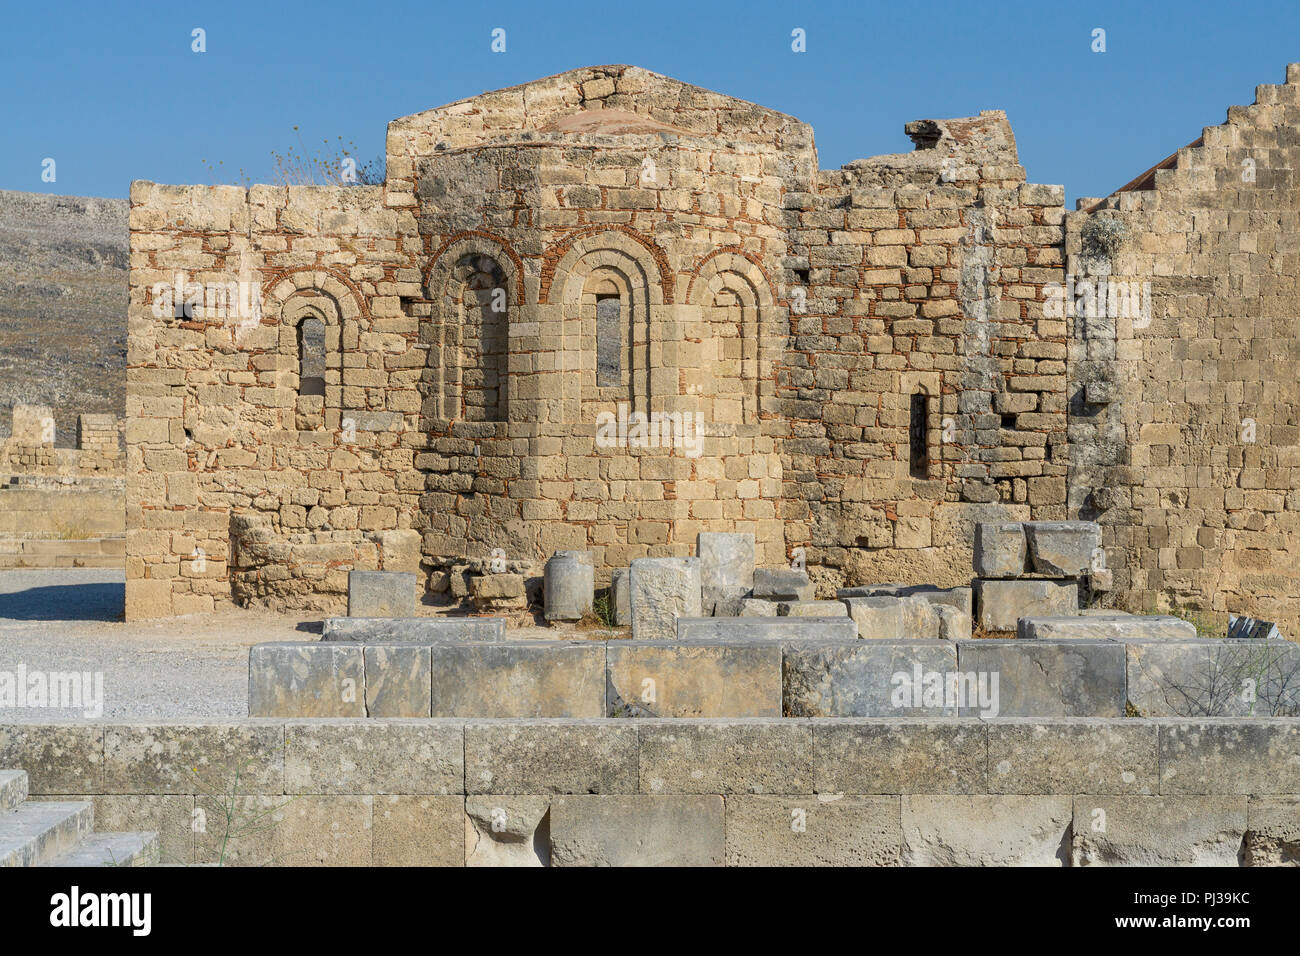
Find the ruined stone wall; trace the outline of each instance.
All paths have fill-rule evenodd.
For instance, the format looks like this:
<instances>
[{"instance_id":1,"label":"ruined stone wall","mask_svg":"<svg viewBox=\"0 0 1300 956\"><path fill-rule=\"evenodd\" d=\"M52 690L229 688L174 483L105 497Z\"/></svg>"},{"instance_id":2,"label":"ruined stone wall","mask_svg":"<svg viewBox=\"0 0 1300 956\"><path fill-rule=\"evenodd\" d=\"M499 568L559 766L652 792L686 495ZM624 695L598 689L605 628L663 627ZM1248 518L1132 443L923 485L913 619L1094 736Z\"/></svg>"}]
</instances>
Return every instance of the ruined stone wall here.
<instances>
[{"instance_id":1,"label":"ruined stone wall","mask_svg":"<svg viewBox=\"0 0 1300 956\"><path fill-rule=\"evenodd\" d=\"M40 475L73 478L80 476L111 477L120 476L123 459L121 444L121 421L114 416L106 414L81 414L77 420L76 448L56 448L56 413L50 406L17 404L12 407L10 432L0 443L0 476Z\"/></svg>"},{"instance_id":2,"label":"ruined stone wall","mask_svg":"<svg viewBox=\"0 0 1300 956\"><path fill-rule=\"evenodd\" d=\"M1078 314L1070 318L1071 514L1100 521L1115 580L1115 603L1134 608L1190 607L1221 615L1228 610L1286 623L1292 636L1300 618L1300 558L1295 545L1300 524L1300 358L1296 322L1300 307L1300 194L1295 172L1300 158L1300 66L1290 66L1286 85L1259 87L1252 106L1230 108L1225 124L1205 129L1201 143L1178 151L1175 161L1139 189L1117 193L1091 210L1070 214L1068 225L1069 270ZM1101 297L1089 308L1086 296L1100 277L1127 294Z\"/></svg>"},{"instance_id":3,"label":"ruined stone wall","mask_svg":"<svg viewBox=\"0 0 1300 956\"><path fill-rule=\"evenodd\" d=\"M1065 324L1042 316L1041 290L1062 277L1063 188L1027 184L1004 113L989 111L973 119L908 124L916 152L861 161L819 175L815 191L786 194L785 205L793 236L790 280L807 284L806 307L792 317L792 339L781 378L787 538L792 547L807 544L808 562L836 569L826 577L849 583L894 580L967 584L974 521L1066 517Z\"/></svg>"}]
</instances>

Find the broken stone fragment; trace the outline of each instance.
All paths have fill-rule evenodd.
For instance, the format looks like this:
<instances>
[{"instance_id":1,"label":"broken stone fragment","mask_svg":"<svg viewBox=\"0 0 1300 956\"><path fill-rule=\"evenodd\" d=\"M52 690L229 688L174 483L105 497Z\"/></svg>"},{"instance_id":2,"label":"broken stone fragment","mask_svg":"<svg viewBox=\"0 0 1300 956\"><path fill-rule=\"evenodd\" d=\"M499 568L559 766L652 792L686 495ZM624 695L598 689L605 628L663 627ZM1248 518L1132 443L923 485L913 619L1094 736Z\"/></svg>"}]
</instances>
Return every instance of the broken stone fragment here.
<instances>
[{"instance_id":1,"label":"broken stone fragment","mask_svg":"<svg viewBox=\"0 0 1300 956\"><path fill-rule=\"evenodd\" d=\"M810 581L806 571L787 568L757 568L754 573L753 597L779 601L813 600L815 594L815 587Z\"/></svg>"}]
</instances>

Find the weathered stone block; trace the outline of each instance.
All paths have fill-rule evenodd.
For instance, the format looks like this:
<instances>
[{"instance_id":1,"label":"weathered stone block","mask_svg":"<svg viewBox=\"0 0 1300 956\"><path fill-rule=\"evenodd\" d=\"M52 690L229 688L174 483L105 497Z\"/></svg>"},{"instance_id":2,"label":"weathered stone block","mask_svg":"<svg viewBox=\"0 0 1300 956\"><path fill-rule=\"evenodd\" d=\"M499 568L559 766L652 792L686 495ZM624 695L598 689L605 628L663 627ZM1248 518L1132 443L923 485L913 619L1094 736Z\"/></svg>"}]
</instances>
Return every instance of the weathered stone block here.
<instances>
[{"instance_id":1,"label":"weathered stone block","mask_svg":"<svg viewBox=\"0 0 1300 956\"><path fill-rule=\"evenodd\" d=\"M754 574L753 597L776 601L813 600L815 596L815 587L810 581L806 571L784 568L756 568Z\"/></svg>"},{"instance_id":2,"label":"weathered stone block","mask_svg":"<svg viewBox=\"0 0 1300 956\"><path fill-rule=\"evenodd\" d=\"M723 798L717 795L638 795L622 796L589 795L556 797L551 804L551 864L555 866L723 866L725 851L725 820Z\"/></svg>"},{"instance_id":3,"label":"weathered stone block","mask_svg":"<svg viewBox=\"0 0 1300 956\"><path fill-rule=\"evenodd\" d=\"M676 638L678 642L719 641L748 643L770 641L838 640L851 641L856 639L856 627L851 619L838 617L794 618L789 617L687 618L677 619Z\"/></svg>"},{"instance_id":4,"label":"weathered stone block","mask_svg":"<svg viewBox=\"0 0 1300 956\"><path fill-rule=\"evenodd\" d=\"M440 644L432 646L431 663L432 676L431 713L432 717L602 717L605 712L605 645L586 641L538 642Z\"/></svg>"},{"instance_id":5,"label":"weathered stone block","mask_svg":"<svg viewBox=\"0 0 1300 956\"><path fill-rule=\"evenodd\" d=\"M1106 614L1102 615L1078 615L1043 617L1022 617L1017 624L1017 637L1021 639L1050 640L1085 639L1090 640L1172 640L1184 641L1198 637L1194 624L1176 617L1151 615Z\"/></svg>"},{"instance_id":6,"label":"weathered stone block","mask_svg":"<svg viewBox=\"0 0 1300 956\"><path fill-rule=\"evenodd\" d=\"M630 606L632 617L632 636L634 640L670 640L676 637L676 619L683 617L699 617L701 613L701 593L700 562L698 558L640 558L632 562L630 572Z\"/></svg>"},{"instance_id":7,"label":"weathered stone block","mask_svg":"<svg viewBox=\"0 0 1300 956\"><path fill-rule=\"evenodd\" d=\"M739 601L753 589L755 564L755 537L751 534L701 532L697 538L697 554L700 560L702 599L702 615L733 616L739 611Z\"/></svg>"},{"instance_id":8,"label":"weathered stone block","mask_svg":"<svg viewBox=\"0 0 1300 956\"><path fill-rule=\"evenodd\" d=\"M639 733L637 721L592 720L469 721L465 726L465 778L467 794L637 793L639 782Z\"/></svg>"},{"instance_id":9,"label":"weathered stone block","mask_svg":"<svg viewBox=\"0 0 1300 956\"><path fill-rule=\"evenodd\" d=\"M1022 524L1017 522L981 522L976 524L974 556L974 569L977 577L996 578L1015 578L1024 573L1028 566L1028 550L1026 538Z\"/></svg>"},{"instance_id":10,"label":"weathered stone block","mask_svg":"<svg viewBox=\"0 0 1300 956\"><path fill-rule=\"evenodd\" d=\"M1023 524L1027 541L1031 567L1037 573L1066 577L1080 577L1092 567L1095 553L1100 547L1101 536L1100 527L1096 522L1076 521L1030 521Z\"/></svg>"},{"instance_id":11,"label":"weathered stone block","mask_svg":"<svg viewBox=\"0 0 1300 956\"><path fill-rule=\"evenodd\" d=\"M917 866L1068 866L1072 803L1069 796L906 795L902 797L903 864Z\"/></svg>"},{"instance_id":12,"label":"weathered stone block","mask_svg":"<svg viewBox=\"0 0 1300 956\"><path fill-rule=\"evenodd\" d=\"M988 722L988 780L989 792L1019 794L1154 794L1158 792L1158 728L1154 723L1086 718L1046 720L1031 718L1010 718Z\"/></svg>"},{"instance_id":13,"label":"weathered stone block","mask_svg":"<svg viewBox=\"0 0 1300 956\"><path fill-rule=\"evenodd\" d=\"M1247 808L1247 832L1245 844L1244 863L1249 866L1300 866L1300 797L1292 796L1273 797L1251 797ZM97 823L99 818L97 805Z\"/></svg>"},{"instance_id":14,"label":"weathered stone block","mask_svg":"<svg viewBox=\"0 0 1300 956\"><path fill-rule=\"evenodd\" d=\"M726 797L726 862L728 866L897 866L901 851L901 802L899 796L871 796L825 794L796 796L734 795Z\"/></svg>"},{"instance_id":15,"label":"weathered stone block","mask_svg":"<svg viewBox=\"0 0 1300 956\"><path fill-rule=\"evenodd\" d=\"M1130 641L1126 643L1128 700L1140 715L1148 717L1260 717L1300 715L1300 645L1284 640L1243 640L1199 639L1188 641Z\"/></svg>"},{"instance_id":16,"label":"weathered stone block","mask_svg":"<svg viewBox=\"0 0 1300 956\"><path fill-rule=\"evenodd\" d=\"M546 796L492 795L468 797L465 802L465 865L477 867L488 866L511 867L542 867L550 865L549 813L551 798Z\"/></svg>"},{"instance_id":17,"label":"weathered stone block","mask_svg":"<svg viewBox=\"0 0 1300 956\"><path fill-rule=\"evenodd\" d=\"M1246 720L1235 718L1208 718L1197 720L1160 722L1160 793L1196 795L1229 794L1300 794L1300 723L1293 719L1269 718Z\"/></svg>"},{"instance_id":18,"label":"weathered stone block","mask_svg":"<svg viewBox=\"0 0 1300 956\"><path fill-rule=\"evenodd\" d=\"M837 601L812 601L779 602L777 606L778 616L795 617L848 617L848 610L843 602Z\"/></svg>"},{"instance_id":19,"label":"weathered stone block","mask_svg":"<svg viewBox=\"0 0 1300 956\"><path fill-rule=\"evenodd\" d=\"M1056 642L986 639L958 642L958 668L964 674L986 675L995 700L993 716L1014 717L1122 717L1126 712L1124 644L1078 640ZM973 715L980 709L967 706L961 713Z\"/></svg>"},{"instance_id":20,"label":"weathered stone block","mask_svg":"<svg viewBox=\"0 0 1300 956\"><path fill-rule=\"evenodd\" d=\"M777 643L654 643L615 641L608 644L606 651L607 682L605 714L610 717L777 717L781 715L781 649Z\"/></svg>"},{"instance_id":21,"label":"weathered stone block","mask_svg":"<svg viewBox=\"0 0 1300 956\"><path fill-rule=\"evenodd\" d=\"M501 641L505 639L506 623L502 617L413 617L392 619L378 618L329 618L324 623L322 641L376 642L389 644L403 642L425 644L446 641Z\"/></svg>"},{"instance_id":22,"label":"weathered stone block","mask_svg":"<svg viewBox=\"0 0 1300 956\"><path fill-rule=\"evenodd\" d=\"M35 795L64 794L93 794L103 792L104 748L104 726L79 722L46 722L38 724L0 724L0 768L22 768L28 774L28 793Z\"/></svg>"},{"instance_id":23,"label":"weathered stone block","mask_svg":"<svg viewBox=\"0 0 1300 956\"><path fill-rule=\"evenodd\" d=\"M813 789L813 728L806 723L738 720L680 721L647 720L639 723L641 792L655 793L811 793Z\"/></svg>"},{"instance_id":24,"label":"weathered stone block","mask_svg":"<svg viewBox=\"0 0 1300 956\"><path fill-rule=\"evenodd\" d=\"M463 798L458 796L393 794L373 797L372 866L387 866L456 867L465 865L466 853Z\"/></svg>"},{"instance_id":25,"label":"weathered stone block","mask_svg":"<svg viewBox=\"0 0 1300 956\"><path fill-rule=\"evenodd\" d=\"M611 599L614 610L615 624L619 626L630 626L631 622L630 591L630 568L619 568L611 571Z\"/></svg>"},{"instance_id":26,"label":"weathered stone block","mask_svg":"<svg viewBox=\"0 0 1300 956\"><path fill-rule=\"evenodd\" d=\"M182 724L151 723L109 725L104 728L103 791L107 793L201 794L284 793L284 765L283 720L192 720Z\"/></svg>"},{"instance_id":27,"label":"weathered stone block","mask_svg":"<svg viewBox=\"0 0 1300 956\"><path fill-rule=\"evenodd\" d=\"M363 650L365 677L365 700L367 716L381 718L413 718L430 716L431 672L431 655L429 647L414 645L387 645L367 644Z\"/></svg>"},{"instance_id":28,"label":"weathered stone block","mask_svg":"<svg viewBox=\"0 0 1300 956\"><path fill-rule=\"evenodd\" d=\"M738 617L778 617L778 607L777 602L754 598L744 598L739 602Z\"/></svg>"},{"instance_id":29,"label":"weathered stone block","mask_svg":"<svg viewBox=\"0 0 1300 956\"><path fill-rule=\"evenodd\" d=\"M1247 798L1218 796L1177 797L1163 796L1087 796L1075 796L1073 814L1072 865L1082 866L1237 866L1247 828Z\"/></svg>"},{"instance_id":30,"label":"weathered stone block","mask_svg":"<svg viewBox=\"0 0 1300 956\"><path fill-rule=\"evenodd\" d=\"M249 651L249 716L255 717L365 717L363 645L337 642L329 643L276 642L256 645Z\"/></svg>"},{"instance_id":31,"label":"weathered stone block","mask_svg":"<svg viewBox=\"0 0 1300 956\"><path fill-rule=\"evenodd\" d=\"M417 584L417 575L413 572L375 571L354 571L348 572L348 617L391 618L414 617L416 612Z\"/></svg>"},{"instance_id":32,"label":"weathered stone block","mask_svg":"<svg viewBox=\"0 0 1300 956\"><path fill-rule=\"evenodd\" d=\"M464 790L464 721L408 720L350 720L288 721L285 726L284 791L293 794L459 794Z\"/></svg>"},{"instance_id":33,"label":"weathered stone block","mask_svg":"<svg viewBox=\"0 0 1300 956\"><path fill-rule=\"evenodd\" d=\"M986 730L984 722L973 719L878 719L856 720L838 718L813 721L814 747L814 790L819 793L894 794L903 793L977 793L986 791Z\"/></svg>"},{"instance_id":34,"label":"weathered stone block","mask_svg":"<svg viewBox=\"0 0 1300 956\"><path fill-rule=\"evenodd\" d=\"M987 631L1015 631L1020 617L1047 617L1074 614L1078 609L1078 591L1075 582L1036 579L1024 580L996 580L980 579L975 582L976 596L980 625Z\"/></svg>"},{"instance_id":35,"label":"weathered stone block","mask_svg":"<svg viewBox=\"0 0 1300 956\"><path fill-rule=\"evenodd\" d=\"M954 643L941 641L883 641L806 640L783 645L783 678L785 715L791 717L884 717L957 716L956 700L943 692L948 676L956 671L957 653Z\"/></svg>"}]
</instances>

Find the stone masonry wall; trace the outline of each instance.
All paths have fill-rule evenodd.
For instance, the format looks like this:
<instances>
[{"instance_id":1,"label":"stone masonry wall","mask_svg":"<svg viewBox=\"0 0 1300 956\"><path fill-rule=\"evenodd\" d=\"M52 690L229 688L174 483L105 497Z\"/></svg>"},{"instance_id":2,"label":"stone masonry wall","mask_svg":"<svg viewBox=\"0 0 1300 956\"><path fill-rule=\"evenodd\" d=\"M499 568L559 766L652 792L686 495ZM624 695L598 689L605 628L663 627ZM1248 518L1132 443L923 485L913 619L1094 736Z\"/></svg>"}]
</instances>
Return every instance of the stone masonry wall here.
<instances>
[{"instance_id":1,"label":"stone masonry wall","mask_svg":"<svg viewBox=\"0 0 1300 956\"><path fill-rule=\"evenodd\" d=\"M1150 285L1147 311L1104 308L1071 319L1071 443L1071 514L1100 521L1120 605L1142 609L1188 607L1221 616L1230 611L1282 622L1293 639L1300 621L1300 444L1300 350L1295 319L1300 312L1300 140L1300 65L1290 66L1286 84L1259 86L1254 105L1229 108L1226 123L1205 129L1199 144L1178 151L1172 168L1159 169L1145 188L1122 192L1068 217L1069 271L1076 284L1104 279ZM1089 237L1118 233L1121 244L1112 254Z\"/></svg>"},{"instance_id":2,"label":"stone masonry wall","mask_svg":"<svg viewBox=\"0 0 1300 956\"><path fill-rule=\"evenodd\" d=\"M0 725L0 765L27 769L34 799L92 799L99 829L160 832L163 862L239 865L1047 865L1293 865L1300 850L1300 720L982 720L778 719L767 720L268 720ZM235 808L228 829L223 807Z\"/></svg>"}]
</instances>

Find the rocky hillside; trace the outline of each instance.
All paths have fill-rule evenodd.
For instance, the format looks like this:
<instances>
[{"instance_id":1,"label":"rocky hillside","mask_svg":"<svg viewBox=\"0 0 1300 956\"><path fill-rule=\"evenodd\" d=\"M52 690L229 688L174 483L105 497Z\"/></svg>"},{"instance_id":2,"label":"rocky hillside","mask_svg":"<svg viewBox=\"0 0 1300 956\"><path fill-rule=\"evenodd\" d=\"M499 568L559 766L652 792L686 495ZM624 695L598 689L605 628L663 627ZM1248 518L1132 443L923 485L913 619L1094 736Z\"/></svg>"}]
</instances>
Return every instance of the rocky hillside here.
<instances>
[{"instance_id":1,"label":"rocky hillside","mask_svg":"<svg viewBox=\"0 0 1300 956\"><path fill-rule=\"evenodd\" d=\"M48 404L56 409L57 445L75 445L77 415L86 411L124 415L128 246L128 204L126 200L58 196L0 190L0 435L8 433L10 406L15 403Z\"/></svg>"}]
</instances>

